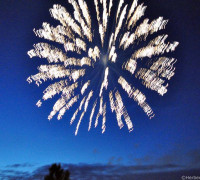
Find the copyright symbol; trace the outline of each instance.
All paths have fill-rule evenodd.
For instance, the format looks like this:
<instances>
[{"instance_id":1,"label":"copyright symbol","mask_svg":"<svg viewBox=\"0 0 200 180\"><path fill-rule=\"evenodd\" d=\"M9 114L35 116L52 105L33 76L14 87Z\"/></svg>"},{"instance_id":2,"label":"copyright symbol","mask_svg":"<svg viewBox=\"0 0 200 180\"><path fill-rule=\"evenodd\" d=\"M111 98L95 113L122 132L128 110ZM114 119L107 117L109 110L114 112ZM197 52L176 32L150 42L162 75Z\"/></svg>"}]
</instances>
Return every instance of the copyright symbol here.
<instances>
[{"instance_id":1,"label":"copyright symbol","mask_svg":"<svg viewBox=\"0 0 200 180\"><path fill-rule=\"evenodd\" d=\"M182 180L186 180L185 176L182 176L181 178Z\"/></svg>"}]
</instances>

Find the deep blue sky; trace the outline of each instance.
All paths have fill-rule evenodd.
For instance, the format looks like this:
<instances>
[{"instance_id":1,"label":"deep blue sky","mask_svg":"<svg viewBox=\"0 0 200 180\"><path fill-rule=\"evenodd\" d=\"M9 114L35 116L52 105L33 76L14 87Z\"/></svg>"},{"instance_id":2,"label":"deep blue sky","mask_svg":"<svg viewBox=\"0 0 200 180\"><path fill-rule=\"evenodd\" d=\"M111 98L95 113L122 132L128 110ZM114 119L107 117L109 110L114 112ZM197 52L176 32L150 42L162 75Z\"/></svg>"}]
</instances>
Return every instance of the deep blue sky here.
<instances>
[{"instance_id":1,"label":"deep blue sky","mask_svg":"<svg viewBox=\"0 0 200 180\"><path fill-rule=\"evenodd\" d=\"M98 163L107 164L107 163L116 164L121 163L126 165L165 164L177 164L192 167L195 159L198 159L197 166L200 161L200 112L199 107L200 103L200 73L199 69L200 65L200 53L199 49L200 39L200 18L199 14L200 0L160 0L140 1L145 3L148 7L145 16L151 19L162 16L170 20L165 31L169 36L171 40L175 40L181 42L173 56L179 60L176 66L176 74L171 80L168 93L163 97L149 90L146 95L150 103L156 114L155 119L149 120L140 108L133 102L127 107L135 128L133 132L129 133L125 126L122 130L119 130L114 114L108 114L106 133L102 135L100 126L88 133L87 129L88 119L86 115L80 128L78 136L74 136L76 124L69 126L69 120L72 115L72 111L67 112L62 121L57 121L55 117L51 122L46 119L56 99L50 100L43 104L42 108L36 108L35 103L42 97L42 92L49 83L43 85L39 88L33 84L29 85L26 80L29 75L37 73L37 65L44 64L44 60L36 58L30 60L26 52L31 49L33 44L44 40L34 37L33 28L40 28L43 22L52 22L49 11L53 4L58 3L68 6L67 1L45 0L23 0L19 1L9 0L0 1L0 167L17 163L21 164L26 163L41 165L50 164L54 162L72 163L73 164L81 163L92 164ZM124 92L123 96L127 96Z\"/></svg>"}]
</instances>

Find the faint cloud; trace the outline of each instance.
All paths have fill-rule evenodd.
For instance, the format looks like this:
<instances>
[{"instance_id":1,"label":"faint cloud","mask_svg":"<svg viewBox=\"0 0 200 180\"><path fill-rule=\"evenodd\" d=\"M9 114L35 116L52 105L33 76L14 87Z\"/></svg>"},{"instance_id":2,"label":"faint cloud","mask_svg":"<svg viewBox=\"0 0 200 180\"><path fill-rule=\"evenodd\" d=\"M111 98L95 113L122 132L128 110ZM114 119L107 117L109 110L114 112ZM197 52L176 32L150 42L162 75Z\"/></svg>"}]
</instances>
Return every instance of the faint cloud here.
<instances>
[{"instance_id":1,"label":"faint cloud","mask_svg":"<svg viewBox=\"0 0 200 180\"><path fill-rule=\"evenodd\" d=\"M95 155L99 153L98 149L94 149L93 151L93 155L94 153Z\"/></svg>"},{"instance_id":2,"label":"faint cloud","mask_svg":"<svg viewBox=\"0 0 200 180\"><path fill-rule=\"evenodd\" d=\"M115 157L113 155L108 161L107 165L108 164L109 165L113 165L115 160Z\"/></svg>"},{"instance_id":3,"label":"faint cloud","mask_svg":"<svg viewBox=\"0 0 200 180\"><path fill-rule=\"evenodd\" d=\"M196 149L192 150L187 154L189 158L189 160L192 166L196 166L199 167L200 165L200 149Z\"/></svg>"},{"instance_id":4,"label":"faint cloud","mask_svg":"<svg viewBox=\"0 0 200 180\"><path fill-rule=\"evenodd\" d=\"M174 148L169 151L158 158L156 159L156 163L163 165L166 164L180 164L184 165L187 164L186 160L185 156L186 158L185 146L182 144L174 144Z\"/></svg>"},{"instance_id":5,"label":"faint cloud","mask_svg":"<svg viewBox=\"0 0 200 180\"><path fill-rule=\"evenodd\" d=\"M135 161L137 165L140 165L152 162L153 158L149 155L147 155L141 158L134 158L134 162Z\"/></svg>"},{"instance_id":6,"label":"faint cloud","mask_svg":"<svg viewBox=\"0 0 200 180\"><path fill-rule=\"evenodd\" d=\"M30 173L29 175L29 172L24 171L10 170L0 170L0 176L2 180L23 180L29 177Z\"/></svg>"},{"instance_id":7,"label":"faint cloud","mask_svg":"<svg viewBox=\"0 0 200 180\"><path fill-rule=\"evenodd\" d=\"M7 168L19 168L32 167L36 165L28 163L24 163L22 164L13 164L5 166Z\"/></svg>"},{"instance_id":8,"label":"faint cloud","mask_svg":"<svg viewBox=\"0 0 200 180\"><path fill-rule=\"evenodd\" d=\"M119 164L121 164L123 160L123 159L124 158L120 157L116 159L116 163Z\"/></svg>"},{"instance_id":9,"label":"faint cloud","mask_svg":"<svg viewBox=\"0 0 200 180\"><path fill-rule=\"evenodd\" d=\"M134 144L134 148L139 148L139 144Z\"/></svg>"},{"instance_id":10,"label":"faint cloud","mask_svg":"<svg viewBox=\"0 0 200 180\"><path fill-rule=\"evenodd\" d=\"M183 174L185 175L193 173L196 173L195 175L199 175L196 172L200 173L199 169L195 170L180 169L183 167L176 165L172 164L164 165L141 165L131 166L115 165L111 165L91 164L93 165L85 164L76 164L78 165L70 164L61 164L62 168L69 170L71 175L70 178L72 180L82 179L87 180L95 179L96 180L103 180L101 179L108 180L125 180L123 179L130 180L134 179L141 180L145 179L148 180L153 180L157 179L168 180L164 177L168 177L168 179L176 179L175 176L180 178ZM52 165L46 165L38 168L32 172L25 172L9 170L3 170L5 171L0 170L0 177L4 179L15 180L24 180L43 179L48 172L48 168ZM112 157L110 162L117 161L122 161L118 158Z\"/></svg>"},{"instance_id":11,"label":"faint cloud","mask_svg":"<svg viewBox=\"0 0 200 180\"><path fill-rule=\"evenodd\" d=\"M116 157L112 156L108 161L107 165L120 165L122 163L123 159L122 157Z\"/></svg>"}]
</instances>

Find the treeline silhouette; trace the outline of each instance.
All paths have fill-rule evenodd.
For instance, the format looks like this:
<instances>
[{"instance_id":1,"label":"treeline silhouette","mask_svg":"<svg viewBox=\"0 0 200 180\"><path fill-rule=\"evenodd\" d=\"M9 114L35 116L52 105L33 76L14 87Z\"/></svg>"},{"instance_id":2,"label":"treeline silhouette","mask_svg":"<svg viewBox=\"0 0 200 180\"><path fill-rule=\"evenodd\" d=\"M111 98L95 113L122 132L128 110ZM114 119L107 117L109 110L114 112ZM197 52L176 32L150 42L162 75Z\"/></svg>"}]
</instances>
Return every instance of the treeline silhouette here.
<instances>
[{"instance_id":1,"label":"treeline silhouette","mask_svg":"<svg viewBox=\"0 0 200 180\"><path fill-rule=\"evenodd\" d=\"M62 169L60 164L56 165L58 164L52 164L52 165L49 169L49 174L44 177L44 180L70 180L69 175L70 177L70 172L68 170L64 170Z\"/></svg>"}]
</instances>

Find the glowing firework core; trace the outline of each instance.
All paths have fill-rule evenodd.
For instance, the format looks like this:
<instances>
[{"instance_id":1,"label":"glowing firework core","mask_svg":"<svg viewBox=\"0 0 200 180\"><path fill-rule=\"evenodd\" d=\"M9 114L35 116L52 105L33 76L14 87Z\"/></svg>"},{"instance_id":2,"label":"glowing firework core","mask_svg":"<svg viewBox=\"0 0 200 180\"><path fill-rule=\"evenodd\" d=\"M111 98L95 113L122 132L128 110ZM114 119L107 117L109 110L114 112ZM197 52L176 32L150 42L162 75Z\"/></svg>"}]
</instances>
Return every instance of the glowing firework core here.
<instances>
[{"instance_id":1,"label":"glowing firework core","mask_svg":"<svg viewBox=\"0 0 200 180\"><path fill-rule=\"evenodd\" d=\"M106 67L107 65L108 60L108 56L106 55L102 55L101 59L104 66Z\"/></svg>"},{"instance_id":2,"label":"glowing firework core","mask_svg":"<svg viewBox=\"0 0 200 180\"><path fill-rule=\"evenodd\" d=\"M80 102L76 110L71 119L70 124L74 122L77 116L79 116L75 133L77 134L82 120L83 120L87 111L91 110L88 130L90 130L92 125L92 121L95 115L95 128L99 123L99 118L102 117L102 133L104 133L106 128L106 108L109 106L105 99L109 99L111 111L115 112L118 125L121 129L125 122L130 133L133 129L133 125L124 104L120 91L126 92L129 98L133 99L143 110L150 118L154 117L153 111L146 101L146 97L140 90L133 86L122 75L123 71L117 70L118 80L113 87L109 84L108 79L113 64L123 64L121 68L129 72L131 75L140 80L145 87L154 91L163 96L167 92L168 82L174 75L176 59L172 58L166 57L167 53L174 51L179 43L177 42L170 43L166 41L168 35L164 34L158 36L147 43L142 48L137 48L137 44L141 41L146 41L147 37L159 31L164 29L168 21L160 17L150 22L148 18L141 20L145 13L147 7L142 4L138 4L138 0L133 0L131 7L123 0L119 0L118 7L114 11L113 4L117 1L109 0L94 0L94 7L91 11L96 11L97 24L93 23L87 4L84 0L67 0L73 7L75 13L71 14L61 5L55 5L49 10L52 17L60 22L60 26L54 27L47 23L43 23L42 29L33 31L38 37L61 44L63 48L59 49L47 43L39 43L34 45L34 49L30 50L27 54L31 57L47 58L49 65L42 65L38 67L39 73L28 77L27 81L30 83L34 81L38 86L47 80L60 79L59 81L48 86L45 90L42 99L36 103L39 108L42 104L42 100L45 101L60 93L60 97L54 105L53 109L48 117L49 120L58 113L58 120L62 118L66 111L78 102ZM93 77L90 73L95 71L95 75L99 75L99 61L104 67L103 73L98 78L96 83ZM138 66L144 58L148 65L143 64ZM115 28L109 35L108 28L113 27ZM121 91L117 90L116 86L117 82L121 87ZM136 50L129 55L132 45ZM106 50L104 45L108 40L108 47ZM107 52L106 55L100 51ZM97 82L101 83L100 88ZM99 92L95 89L99 87ZM96 91L100 93L96 96ZM109 18L114 15L115 18Z\"/></svg>"}]
</instances>

